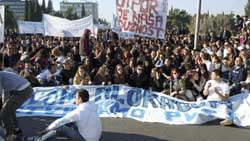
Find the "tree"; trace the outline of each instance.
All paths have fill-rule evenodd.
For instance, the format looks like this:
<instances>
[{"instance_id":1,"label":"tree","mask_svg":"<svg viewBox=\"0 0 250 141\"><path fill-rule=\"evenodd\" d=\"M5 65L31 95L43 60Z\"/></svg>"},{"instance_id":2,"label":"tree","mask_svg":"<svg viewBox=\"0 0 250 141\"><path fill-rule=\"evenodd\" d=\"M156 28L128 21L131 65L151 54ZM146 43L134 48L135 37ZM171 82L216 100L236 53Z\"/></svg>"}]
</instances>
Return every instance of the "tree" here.
<instances>
[{"instance_id":1,"label":"tree","mask_svg":"<svg viewBox=\"0 0 250 141\"><path fill-rule=\"evenodd\" d=\"M51 14L53 11L53 7L52 0L49 0L48 2L47 11L46 9L47 12L45 13Z\"/></svg>"},{"instance_id":2,"label":"tree","mask_svg":"<svg viewBox=\"0 0 250 141\"><path fill-rule=\"evenodd\" d=\"M245 6L245 15L249 17L250 17L250 0L248 0L246 5Z\"/></svg>"},{"instance_id":3,"label":"tree","mask_svg":"<svg viewBox=\"0 0 250 141\"><path fill-rule=\"evenodd\" d=\"M98 21L100 24L109 25L111 24L105 19L103 19L99 18Z\"/></svg>"},{"instance_id":4,"label":"tree","mask_svg":"<svg viewBox=\"0 0 250 141\"><path fill-rule=\"evenodd\" d=\"M42 3L41 10L42 14L45 13L46 13L46 7L45 0L43 0Z\"/></svg>"},{"instance_id":5,"label":"tree","mask_svg":"<svg viewBox=\"0 0 250 141\"><path fill-rule=\"evenodd\" d=\"M68 19L71 19L71 17L73 13L73 9L74 8L70 7L65 11L64 10L63 16Z\"/></svg>"},{"instance_id":6,"label":"tree","mask_svg":"<svg viewBox=\"0 0 250 141\"><path fill-rule=\"evenodd\" d=\"M231 31L234 32L235 28L234 23L234 15L233 13L229 14L223 14L225 13L215 15L211 15L208 13L204 13L206 14L201 14L200 19L200 33L204 35L210 33L208 32L213 32L219 35L223 28L226 27ZM189 31L190 31L194 33L195 27L196 16L195 14L192 18L192 20L189 26Z\"/></svg>"},{"instance_id":7,"label":"tree","mask_svg":"<svg viewBox=\"0 0 250 141\"><path fill-rule=\"evenodd\" d=\"M38 0L36 1L37 11L36 15L37 15L36 21L42 21L42 17L43 11L42 13L42 8L39 4Z\"/></svg>"},{"instance_id":8,"label":"tree","mask_svg":"<svg viewBox=\"0 0 250 141\"><path fill-rule=\"evenodd\" d=\"M59 11L55 11L53 14L53 16L60 17L64 18L62 17L64 17L63 14Z\"/></svg>"},{"instance_id":9,"label":"tree","mask_svg":"<svg viewBox=\"0 0 250 141\"><path fill-rule=\"evenodd\" d=\"M72 20L79 19L79 18L76 13L76 11L75 13L73 7L69 7L63 14L64 17L70 20Z\"/></svg>"},{"instance_id":10,"label":"tree","mask_svg":"<svg viewBox=\"0 0 250 141\"><path fill-rule=\"evenodd\" d=\"M34 0L32 4L34 6L33 13L32 12L33 17L32 20L34 21L38 21L39 16L38 18L39 11L39 7L38 0Z\"/></svg>"},{"instance_id":11,"label":"tree","mask_svg":"<svg viewBox=\"0 0 250 141\"><path fill-rule=\"evenodd\" d=\"M32 22L35 17L34 11L35 5L34 7L35 0L30 0L30 8L29 6L30 12L29 10L30 14L30 19Z\"/></svg>"},{"instance_id":12,"label":"tree","mask_svg":"<svg viewBox=\"0 0 250 141\"><path fill-rule=\"evenodd\" d=\"M82 5L81 18L85 17L86 13L85 12L85 7L83 3Z\"/></svg>"},{"instance_id":13,"label":"tree","mask_svg":"<svg viewBox=\"0 0 250 141\"><path fill-rule=\"evenodd\" d=\"M30 12L29 14L30 6L30 2L27 0L25 0L25 19L27 22L30 18Z\"/></svg>"},{"instance_id":14,"label":"tree","mask_svg":"<svg viewBox=\"0 0 250 141\"><path fill-rule=\"evenodd\" d=\"M167 18L167 22L166 27L168 29L176 29L176 28L180 31L186 31L188 29L188 25L190 24L192 17L191 15L190 15L184 10L177 9L171 8L169 12L169 14Z\"/></svg>"},{"instance_id":15,"label":"tree","mask_svg":"<svg viewBox=\"0 0 250 141\"><path fill-rule=\"evenodd\" d=\"M5 29L9 28L12 29L17 28L16 18L15 18L14 14L10 11L8 6L6 6L5 9L5 20L4 25L5 23Z\"/></svg>"}]
</instances>

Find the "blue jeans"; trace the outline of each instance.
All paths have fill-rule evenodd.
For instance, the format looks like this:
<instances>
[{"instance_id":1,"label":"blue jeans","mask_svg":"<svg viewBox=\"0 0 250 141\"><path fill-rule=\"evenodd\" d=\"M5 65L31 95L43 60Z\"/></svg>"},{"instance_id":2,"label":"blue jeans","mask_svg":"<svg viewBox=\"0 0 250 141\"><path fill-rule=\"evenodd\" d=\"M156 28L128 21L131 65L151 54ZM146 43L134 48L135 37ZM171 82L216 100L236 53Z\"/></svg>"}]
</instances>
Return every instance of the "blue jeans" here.
<instances>
[{"instance_id":1,"label":"blue jeans","mask_svg":"<svg viewBox=\"0 0 250 141\"><path fill-rule=\"evenodd\" d=\"M43 139L41 140L55 141L57 136L62 136L68 138L69 141L85 141L85 140L80 134L76 128L70 127L65 125L63 126L62 126L58 128L48 132L49 133L44 134L41 138Z\"/></svg>"}]
</instances>

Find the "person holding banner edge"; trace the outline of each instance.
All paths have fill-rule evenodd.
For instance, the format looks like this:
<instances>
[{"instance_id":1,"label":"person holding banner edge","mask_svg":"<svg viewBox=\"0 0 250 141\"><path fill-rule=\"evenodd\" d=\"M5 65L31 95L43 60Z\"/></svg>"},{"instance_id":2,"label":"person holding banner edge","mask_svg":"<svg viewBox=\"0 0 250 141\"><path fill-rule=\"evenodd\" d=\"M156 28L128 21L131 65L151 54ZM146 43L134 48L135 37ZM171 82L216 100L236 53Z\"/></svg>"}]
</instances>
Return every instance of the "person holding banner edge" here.
<instances>
[{"instance_id":1,"label":"person holding banner edge","mask_svg":"<svg viewBox=\"0 0 250 141\"><path fill-rule=\"evenodd\" d=\"M221 70L215 69L217 70L213 70L211 74L211 80L207 81L206 85L205 85L203 93L205 97L206 96L207 96L207 100L210 101L219 101L223 100L224 101L228 99L230 91L229 86L228 84L221 79L222 75L222 74ZM222 125L227 126L233 124L233 121L230 119L226 119L222 121L221 120L220 125Z\"/></svg>"}]
</instances>

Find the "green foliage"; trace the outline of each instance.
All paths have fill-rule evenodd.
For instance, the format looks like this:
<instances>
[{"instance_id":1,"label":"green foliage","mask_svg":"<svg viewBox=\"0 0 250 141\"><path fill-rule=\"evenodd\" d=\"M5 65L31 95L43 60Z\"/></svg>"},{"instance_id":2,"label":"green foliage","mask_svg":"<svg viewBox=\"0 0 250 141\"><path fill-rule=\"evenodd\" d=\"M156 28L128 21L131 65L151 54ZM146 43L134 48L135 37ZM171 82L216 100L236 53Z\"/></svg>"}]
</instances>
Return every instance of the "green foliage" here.
<instances>
[{"instance_id":1,"label":"green foliage","mask_svg":"<svg viewBox=\"0 0 250 141\"><path fill-rule=\"evenodd\" d=\"M10 28L10 29L14 29L17 28L16 18L15 17L11 11L10 11L8 6L5 6L5 20L4 25L5 23L5 29Z\"/></svg>"},{"instance_id":2,"label":"green foliage","mask_svg":"<svg viewBox=\"0 0 250 141\"><path fill-rule=\"evenodd\" d=\"M41 12L44 13L46 12L46 7L45 0L42 1Z\"/></svg>"},{"instance_id":3,"label":"green foliage","mask_svg":"<svg viewBox=\"0 0 250 141\"><path fill-rule=\"evenodd\" d=\"M193 17L184 10L177 9L175 8L171 8L168 15L167 20L166 28L169 29L175 28L178 27L180 29L187 29L189 24L190 24L192 18Z\"/></svg>"},{"instance_id":4,"label":"green foliage","mask_svg":"<svg viewBox=\"0 0 250 141\"><path fill-rule=\"evenodd\" d=\"M26 21L30 19L30 10L29 12L30 8L30 1L26 0L25 1L25 19Z\"/></svg>"},{"instance_id":5,"label":"green foliage","mask_svg":"<svg viewBox=\"0 0 250 141\"><path fill-rule=\"evenodd\" d=\"M69 19L70 20L74 20L79 19L79 18L76 13L76 11L75 13L73 7L69 7L63 14L63 17Z\"/></svg>"},{"instance_id":6,"label":"green foliage","mask_svg":"<svg viewBox=\"0 0 250 141\"><path fill-rule=\"evenodd\" d=\"M109 25L111 24L105 19L99 19L101 18L98 19L100 24Z\"/></svg>"},{"instance_id":7,"label":"green foliage","mask_svg":"<svg viewBox=\"0 0 250 141\"><path fill-rule=\"evenodd\" d=\"M226 28L234 32L235 27L234 26L234 15L233 13L229 14L223 14L225 13L214 15L210 15L208 11L207 13L203 14L201 14L200 19L200 34L206 34L212 31L219 35L221 31L222 31L224 27L228 27ZM195 29L196 14L192 18L191 22L189 26L189 31L194 33Z\"/></svg>"},{"instance_id":8,"label":"green foliage","mask_svg":"<svg viewBox=\"0 0 250 141\"><path fill-rule=\"evenodd\" d=\"M48 3L47 9L46 12L48 14L52 14L53 10L53 5L52 0L49 0Z\"/></svg>"},{"instance_id":9,"label":"green foliage","mask_svg":"<svg viewBox=\"0 0 250 141\"><path fill-rule=\"evenodd\" d=\"M63 19L63 15L60 11L56 11L52 14L57 17L62 17Z\"/></svg>"},{"instance_id":10,"label":"green foliage","mask_svg":"<svg viewBox=\"0 0 250 141\"><path fill-rule=\"evenodd\" d=\"M245 15L249 17L250 17L250 0L247 0L247 4L245 6Z\"/></svg>"},{"instance_id":11,"label":"green foliage","mask_svg":"<svg viewBox=\"0 0 250 141\"><path fill-rule=\"evenodd\" d=\"M86 16L85 9L85 7L83 3L82 8L81 14L82 18Z\"/></svg>"}]
</instances>

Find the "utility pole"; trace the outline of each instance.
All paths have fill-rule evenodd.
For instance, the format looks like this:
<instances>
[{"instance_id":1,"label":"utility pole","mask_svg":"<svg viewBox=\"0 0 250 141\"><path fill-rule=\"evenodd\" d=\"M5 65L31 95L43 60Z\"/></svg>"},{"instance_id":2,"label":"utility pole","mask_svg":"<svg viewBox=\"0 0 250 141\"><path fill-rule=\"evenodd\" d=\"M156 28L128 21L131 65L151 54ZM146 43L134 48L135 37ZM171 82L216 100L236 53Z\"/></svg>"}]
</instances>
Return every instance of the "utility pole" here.
<instances>
[{"instance_id":1,"label":"utility pole","mask_svg":"<svg viewBox=\"0 0 250 141\"><path fill-rule=\"evenodd\" d=\"M198 1L197 8L196 21L195 34L194 45L194 49L197 49L198 40L199 36L200 22L201 7L202 0L196 0Z\"/></svg>"}]
</instances>

